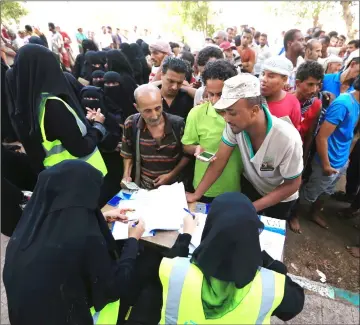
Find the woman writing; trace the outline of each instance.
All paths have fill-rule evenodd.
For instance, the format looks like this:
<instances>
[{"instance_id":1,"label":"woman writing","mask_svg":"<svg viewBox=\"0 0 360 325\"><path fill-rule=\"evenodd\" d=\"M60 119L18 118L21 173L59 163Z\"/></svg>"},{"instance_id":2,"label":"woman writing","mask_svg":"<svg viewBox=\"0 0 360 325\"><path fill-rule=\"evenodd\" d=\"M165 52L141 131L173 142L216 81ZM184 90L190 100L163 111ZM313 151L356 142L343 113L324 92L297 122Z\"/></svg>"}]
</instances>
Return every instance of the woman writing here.
<instances>
[{"instance_id":1,"label":"woman writing","mask_svg":"<svg viewBox=\"0 0 360 325\"><path fill-rule=\"evenodd\" d=\"M13 111L9 114L14 121L19 138L31 160L35 163L38 171L48 168L68 159L80 159L87 162L106 175L106 167L97 147L104 136L106 131L103 125L105 119L100 110L96 112L91 126L87 121L78 99L70 87L52 52L43 46L29 44L19 49L10 80L14 100Z\"/></svg>"},{"instance_id":2,"label":"woman writing","mask_svg":"<svg viewBox=\"0 0 360 325\"><path fill-rule=\"evenodd\" d=\"M179 235L178 240L170 251L168 257L182 256L175 258L159 258L157 268L152 257L146 269L149 284L144 285L130 314L129 322L139 324L180 324L270 324L270 316L276 316L286 322L301 312L304 304L304 290L288 277L285 265L278 261L274 261L265 251L261 251L259 240L259 232L264 228L249 198L238 192L221 194L213 202L204 227L200 245L193 253L191 259L187 258L192 231Z\"/></svg>"},{"instance_id":3,"label":"woman writing","mask_svg":"<svg viewBox=\"0 0 360 325\"><path fill-rule=\"evenodd\" d=\"M3 277L8 301L10 323L16 325L41 324L61 325L70 324L93 325L92 317L106 305L125 297L131 289L132 276L138 249L138 240L144 232L144 224L141 219L135 227L129 227L129 239L125 242L120 259L115 242L97 205L102 179L101 173L91 166L81 161L65 161L41 173L31 199L25 208L23 215L7 247ZM117 210L109 211L105 217L126 221L126 217ZM118 302L114 306L117 317Z\"/></svg>"}]
</instances>

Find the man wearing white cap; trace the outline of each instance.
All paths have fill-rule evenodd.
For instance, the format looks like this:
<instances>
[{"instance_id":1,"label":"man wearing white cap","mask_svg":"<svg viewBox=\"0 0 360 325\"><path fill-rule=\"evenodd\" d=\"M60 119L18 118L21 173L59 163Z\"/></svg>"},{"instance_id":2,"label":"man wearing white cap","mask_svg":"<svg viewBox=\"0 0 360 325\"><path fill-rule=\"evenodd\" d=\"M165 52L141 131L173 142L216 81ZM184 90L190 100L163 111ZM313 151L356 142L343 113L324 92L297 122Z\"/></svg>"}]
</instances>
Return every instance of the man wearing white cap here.
<instances>
[{"instance_id":1,"label":"man wearing white cap","mask_svg":"<svg viewBox=\"0 0 360 325\"><path fill-rule=\"evenodd\" d=\"M329 57L325 59L324 63L322 64L324 69L325 74L333 74L339 72L342 66L343 60L339 57L335 55L330 55Z\"/></svg>"},{"instance_id":2,"label":"man wearing white cap","mask_svg":"<svg viewBox=\"0 0 360 325\"><path fill-rule=\"evenodd\" d=\"M338 72L333 74L325 74L323 81L323 86L322 90L331 92L337 97L342 93L349 92L354 90L352 84L355 78L359 75L360 71L360 50L358 49L350 54L348 58L344 64L344 70Z\"/></svg>"},{"instance_id":3,"label":"man wearing white cap","mask_svg":"<svg viewBox=\"0 0 360 325\"><path fill-rule=\"evenodd\" d=\"M293 70L292 62L283 56L274 56L264 61L263 70L260 77L261 87L261 95L265 97L271 114L279 118L285 117L289 118L297 130L300 130L301 118L301 111L300 104L296 96L285 91L284 87L288 80L288 78L291 74Z\"/></svg>"},{"instance_id":4,"label":"man wearing white cap","mask_svg":"<svg viewBox=\"0 0 360 325\"><path fill-rule=\"evenodd\" d=\"M171 56L172 54L171 48L169 43L165 41L159 40L149 45L149 48L151 56L151 61L153 65L151 73L149 77L149 82L160 80L161 75L159 69L162 63L167 56Z\"/></svg>"},{"instance_id":5,"label":"man wearing white cap","mask_svg":"<svg viewBox=\"0 0 360 325\"><path fill-rule=\"evenodd\" d=\"M237 145L240 149L244 168L244 172L241 183L242 192L252 200L256 210L270 217L281 219L288 219L290 210L298 197L298 192L301 182L301 174L303 169L302 148L302 142L299 134L295 128L289 123L271 115L266 106L261 104L260 85L259 80L251 74L240 74L225 81L220 100L213 107L222 114L227 124L223 133L222 140L215 158L210 165L195 192L187 195L188 202L193 202L199 199L218 178L224 169L233 150Z\"/></svg>"}]
</instances>

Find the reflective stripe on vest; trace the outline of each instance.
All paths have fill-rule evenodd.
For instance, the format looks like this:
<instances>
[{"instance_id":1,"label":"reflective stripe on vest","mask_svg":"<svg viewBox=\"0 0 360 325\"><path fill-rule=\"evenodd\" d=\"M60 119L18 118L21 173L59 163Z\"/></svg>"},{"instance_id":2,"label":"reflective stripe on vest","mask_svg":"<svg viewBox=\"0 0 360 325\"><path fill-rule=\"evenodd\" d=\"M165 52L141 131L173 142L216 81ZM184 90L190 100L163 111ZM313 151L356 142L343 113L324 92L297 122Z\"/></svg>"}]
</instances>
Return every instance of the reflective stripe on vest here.
<instances>
[{"instance_id":1,"label":"reflective stripe on vest","mask_svg":"<svg viewBox=\"0 0 360 325\"><path fill-rule=\"evenodd\" d=\"M40 118L40 127L43 140L42 145L44 149L45 153L45 158L43 162L45 168L51 167L65 160L74 159L79 159L84 161L88 163L101 172L104 177L107 173L107 169L102 157L97 147L96 147L92 153L84 157L76 157L70 154L63 146L60 140L50 141L47 140L46 136L44 123L45 119L45 104L48 99L60 100L73 115L76 121L82 135L83 136L87 135L87 130L86 126L78 117L76 113L66 102L59 98L54 96L50 96L46 93L42 93L42 99L40 105L39 120Z\"/></svg>"},{"instance_id":2,"label":"reflective stripe on vest","mask_svg":"<svg viewBox=\"0 0 360 325\"><path fill-rule=\"evenodd\" d=\"M218 319L206 319L203 310L201 298L201 290L203 278L201 271L186 258L166 259L164 258L161 264L159 273L163 288L163 298L164 304L160 324L270 324L270 318L272 313L281 302L283 297L285 281L285 276L264 268L260 268L254 279L249 285L249 291L237 307Z\"/></svg>"},{"instance_id":3,"label":"reflective stripe on vest","mask_svg":"<svg viewBox=\"0 0 360 325\"><path fill-rule=\"evenodd\" d=\"M101 311L97 312L95 310L93 306L90 310L90 311L93 318L93 324L106 325L116 325L117 323L120 305L120 300L117 301L112 303L107 304Z\"/></svg>"}]
</instances>

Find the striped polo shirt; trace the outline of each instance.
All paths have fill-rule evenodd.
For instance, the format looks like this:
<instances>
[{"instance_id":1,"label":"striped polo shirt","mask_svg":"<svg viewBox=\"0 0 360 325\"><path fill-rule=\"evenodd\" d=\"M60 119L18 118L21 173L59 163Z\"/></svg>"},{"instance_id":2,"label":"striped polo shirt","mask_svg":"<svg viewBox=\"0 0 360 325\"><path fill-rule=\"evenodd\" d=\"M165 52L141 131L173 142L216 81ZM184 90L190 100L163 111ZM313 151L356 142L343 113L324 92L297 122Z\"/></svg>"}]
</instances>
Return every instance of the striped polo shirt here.
<instances>
[{"instance_id":1,"label":"striped polo shirt","mask_svg":"<svg viewBox=\"0 0 360 325\"><path fill-rule=\"evenodd\" d=\"M181 159L183 155L181 140L175 137L171 123L167 117L168 114L164 112L163 115L165 119L164 133L163 138L159 141L155 140L148 129L145 122L141 116L137 122L137 126L140 130L140 143L141 165L141 188L148 189L154 189L154 181L158 176L169 173L174 169ZM136 144L134 143L134 133L132 129L133 121L135 115L131 115L125 120L122 142L121 156L126 159L133 159L136 151ZM183 130L181 131L181 138L183 134ZM172 181L177 181L177 178ZM134 162L134 169L135 167L135 160Z\"/></svg>"}]
</instances>

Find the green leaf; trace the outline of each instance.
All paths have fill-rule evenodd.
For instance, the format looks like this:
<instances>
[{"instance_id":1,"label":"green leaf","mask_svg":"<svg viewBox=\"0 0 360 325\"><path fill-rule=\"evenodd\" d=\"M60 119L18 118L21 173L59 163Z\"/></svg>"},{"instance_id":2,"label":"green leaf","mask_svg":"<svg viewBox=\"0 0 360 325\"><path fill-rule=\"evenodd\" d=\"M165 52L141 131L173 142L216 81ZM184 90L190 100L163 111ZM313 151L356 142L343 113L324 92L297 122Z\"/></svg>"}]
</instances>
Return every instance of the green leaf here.
<instances>
[{"instance_id":1,"label":"green leaf","mask_svg":"<svg viewBox=\"0 0 360 325\"><path fill-rule=\"evenodd\" d=\"M17 23L19 23L20 18L26 15L27 15L28 12L19 2L6 0L1 0L0 4L1 12L1 21L5 22L9 22L13 19Z\"/></svg>"}]
</instances>

